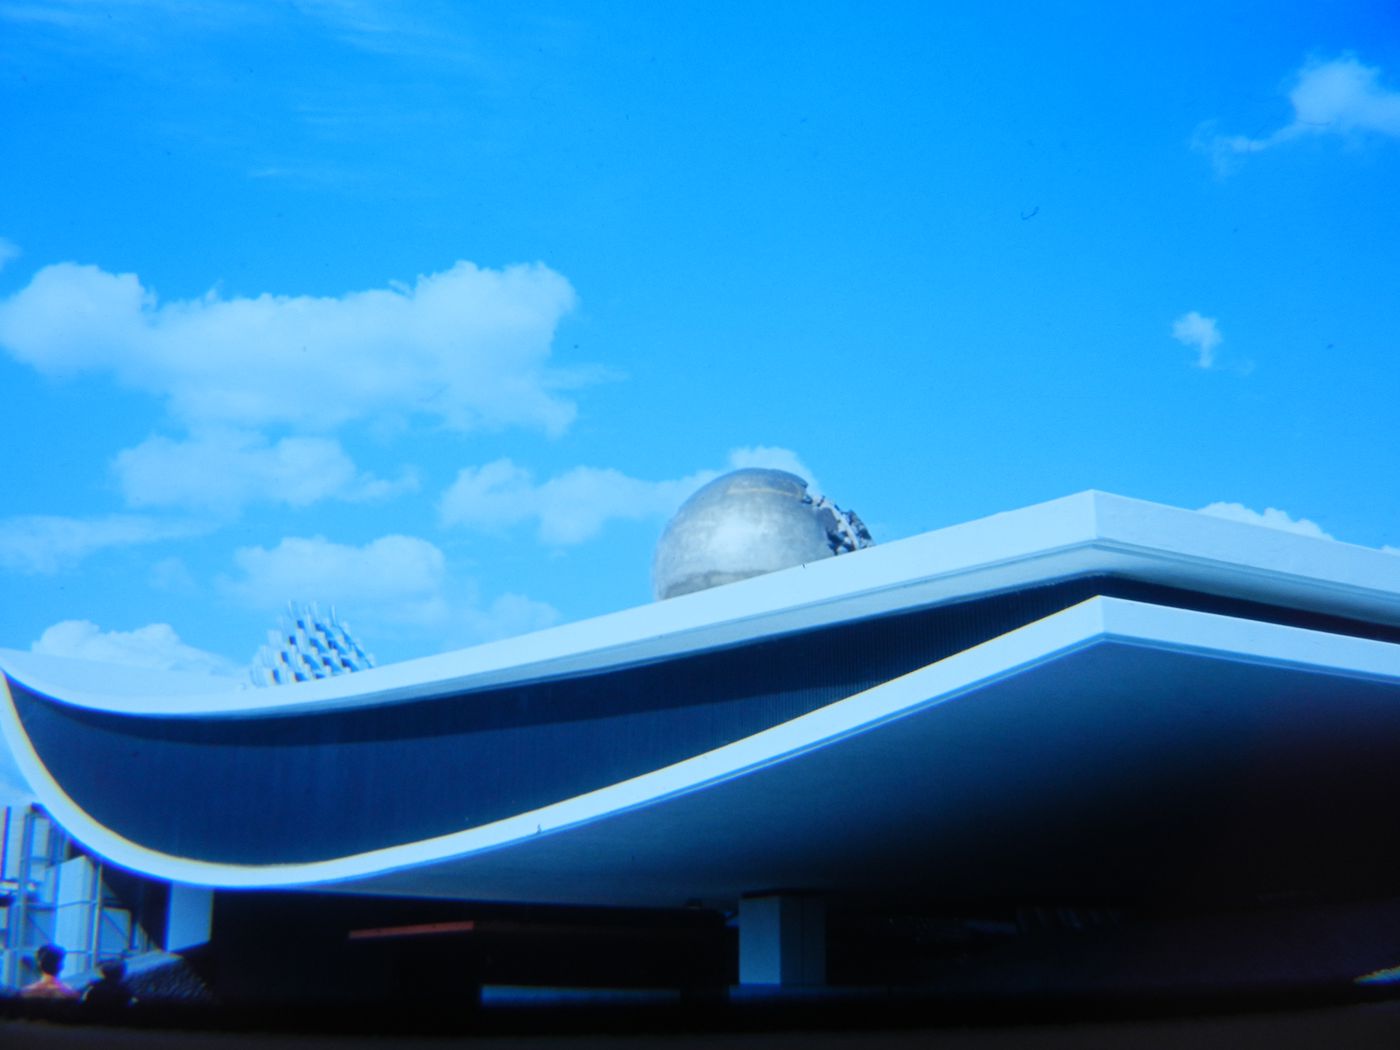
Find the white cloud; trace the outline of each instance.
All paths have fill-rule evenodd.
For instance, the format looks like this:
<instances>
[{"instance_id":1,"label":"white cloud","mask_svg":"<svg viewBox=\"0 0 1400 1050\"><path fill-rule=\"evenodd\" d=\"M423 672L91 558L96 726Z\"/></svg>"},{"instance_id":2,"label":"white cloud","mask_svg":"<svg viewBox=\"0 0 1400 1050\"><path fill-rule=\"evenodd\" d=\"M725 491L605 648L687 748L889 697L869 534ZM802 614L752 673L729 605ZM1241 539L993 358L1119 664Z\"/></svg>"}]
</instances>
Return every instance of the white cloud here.
<instances>
[{"instance_id":1,"label":"white cloud","mask_svg":"<svg viewBox=\"0 0 1400 1050\"><path fill-rule=\"evenodd\" d=\"M1329 62L1308 64L1300 73L1297 84L1289 94L1295 110L1295 125L1298 134L1371 131L1400 138L1400 91L1388 90L1379 85L1379 68L1364 66L1353 57L1349 56Z\"/></svg>"},{"instance_id":2,"label":"white cloud","mask_svg":"<svg viewBox=\"0 0 1400 1050\"><path fill-rule=\"evenodd\" d=\"M221 430L202 433L184 442L156 436L118 454L112 466L127 503L133 507L176 506L229 512L253 502L271 502L303 507L327 498L355 501L382 499L417 487L417 478L411 472L392 482L359 473L337 440L321 437L290 437L271 443L259 435L244 431Z\"/></svg>"},{"instance_id":3,"label":"white cloud","mask_svg":"<svg viewBox=\"0 0 1400 1050\"><path fill-rule=\"evenodd\" d=\"M1309 519L1295 519L1284 511L1274 508L1266 508L1261 514L1239 503L1216 502L1200 509L1201 513L1248 523L1262 525L1307 536L1326 539L1334 539L1316 523Z\"/></svg>"},{"instance_id":4,"label":"white cloud","mask_svg":"<svg viewBox=\"0 0 1400 1050\"><path fill-rule=\"evenodd\" d=\"M531 472L503 458L478 468L464 468L443 496L439 510L445 525L465 525L499 530L526 520L537 519L540 540L551 545L572 545L595 537L609 519L644 519L674 509L695 486L693 479L665 482L651 482L633 478L611 468L578 467L537 485Z\"/></svg>"},{"instance_id":5,"label":"white cloud","mask_svg":"<svg viewBox=\"0 0 1400 1050\"><path fill-rule=\"evenodd\" d=\"M554 546L574 545L596 537L610 519L638 520L669 516L697 488L720 475L720 470L703 470L675 480L650 481L634 478L612 468L577 467L538 484L530 471L505 458L474 468L463 468L438 504L442 523L499 531L528 520L537 522L539 540ZM760 446L732 450L725 469L759 466L788 470L811 481L812 475L794 452L782 448Z\"/></svg>"},{"instance_id":6,"label":"white cloud","mask_svg":"<svg viewBox=\"0 0 1400 1050\"><path fill-rule=\"evenodd\" d=\"M416 59L435 57L468 68L482 64L472 40L455 27L451 5L408 5L367 0L299 0L284 4L261 4L240 0L104 0L98 5L89 0L8 0L0 5L0 21L35 24L92 38L92 43L113 49L141 45L136 54L143 56L161 42L173 48L196 34L220 34L253 25L263 30L279 21L301 33L328 34L343 43L374 53Z\"/></svg>"},{"instance_id":7,"label":"white cloud","mask_svg":"<svg viewBox=\"0 0 1400 1050\"><path fill-rule=\"evenodd\" d=\"M42 268L26 287L0 303L0 345L13 357L48 375L109 372L124 384L165 397L173 414L192 428L288 426L324 430L355 421L426 414L455 429L522 425L559 433L574 419L574 405L556 393L574 379L549 366L555 326L576 301L567 279L539 263L490 270L461 261L445 272L419 277L415 284L347 293L339 297L274 296L223 298L214 291L196 300L162 302L132 274L111 274L92 266L62 263Z\"/></svg>"},{"instance_id":8,"label":"white cloud","mask_svg":"<svg viewBox=\"0 0 1400 1050\"><path fill-rule=\"evenodd\" d=\"M1218 166L1226 171L1239 156L1263 151L1300 138L1319 135L1351 136L1368 133L1400 138L1400 91L1390 90L1380 84L1380 69L1364 65L1350 55L1328 61L1310 61L1297 72L1289 97L1293 110L1293 121L1263 137L1206 135L1198 137L1198 146L1212 153Z\"/></svg>"},{"instance_id":9,"label":"white cloud","mask_svg":"<svg viewBox=\"0 0 1400 1050\"><path fill-rule=\"evenodd\" d=\"M334 604L339 615L353 624L358 638L373 651L385 635L411 633L420 640L454 646L505 637L549 626L559 619L554 607L515 593L503 594L483 606L472 583L456 589L449 580L445 555L437 546L421 538L391 534L361 546L336 543L319 536L310 538L286 537L271 549L259 546L240 548L233 557L240 574L218 581L223 592L248 607L265 610L271 621L288 600L319 602L323 608Z\"/></svg>"},{"instance_id":10,"label":"white cloud","mask_svg":"<svg viewBox=\"0 0 1400 1050\"><path fill-rule=\"evenodd\" d=\"M2 270L12 261L21 255L21 251L17 245L7 239L0 237L0 270Z\"/></svg>"},{"instance_id":11,"label":"white cloud","mask_svg":"<svg viewBox=\"0 0 1400 1050\"><path fill-rule=\"evenodd\" d=\"M815 498L822 494L817 478L796 453L786 448L770 446L754 446L732 449L727 456L727 470L755 467L783 470L803 478L808 484L808 490Z\"/></svg>"},{"instance_id":12,"label":"white cloud","mask_svg":"<svg viewBox=\"0 0 1400 1050\"><path fill-rule=\"evenodd\" d=\"M159 63L165 73L177 58L191 59L194 54L207 61L205 51L190 47L195 38L232 31L254 24L264 31L284 10L296 16L296 4L258 4L240 0L101 0L7 0L0 4L0 21L40 27L46 32L29 34L27 50L49 48L68 58L77 47L120 60L149 76L153 52L166 50Z\"/></svg>"},{"instance_id":13,"label":"white cloud","mask_svg":"<svg viewBox=\"0 0 1400 1050\"><path fill-rule=\"evenodd\" d=\"M207 525L187 521L164 521L140 515L111 515L90 519L32 515L0 520L0 567L20 572L50 574L73 567L85 558L104 549L189 537L207 531Z\"/></svg>"},{"instance_id":14,"label":"white cloud","mask_svg":"<svg viewBox=\"0 0 1400 1050\"><path fill-rule=\"evenodd\" d=\"M163 670L185 671L225 676L238 676L241 670L224 657L194 647L182 642L172 627L164 623L152 624L130 631L103 631L94 623L84 620L66 620L49 627L31 647L34 653Z\"/></svg>"},{"instance_id":15,"label":"white cloud","mask_svg":"<svg viewBox=\"0 0 1400 1050\"><path fill-rule=\"evenodd\" d=\"M460 633L469 641L487 641L519 635L553 626L559 619L558 611L552 606L515 593L507 593L498 597L485 609L470 606L461 610Z\"/></svg>"},{"instance_id":16,"label":"white cloud","mask_svg":"<svg viewBox=\"0 0 1400 1050\"><path fill-rule=\"evenodd\" d=\"M1224 339L1218 328L1217 319L1204 316L1193 310L1174 320L1172 328L1172 336L1179 342L1196 350L1198 356L1196 364L1203 369L1209 369L1215 366L1215 350Z\"/></svg>"},{"instance_id":17,"label":"white cloud","mask_svg":"<svg viewBox=\"0 0 1400 1050\"><path fill-rule=\"evenodd\" d=\"M148 578L151 586L158 590L182 594L194 594L200 589L189 569L182 559L175 557L162 558L152 566Z\"/></svg>"},{"instance_id":18,"label":"white cloud","mask_svg":"<svg viewBox=\"0 0 1400 1050\"><path fill-rule=\"evenodd\" d=\"M238 548L233 558L242 576L221 581L224 590L246 605L275 612L289 600L341 605L341 611L357 621L365 618L359 609L373 610L375 617L401 623L432 624L445 620L449 608L443 593L447 562L440 548L423 539L402 535L388 535L361 546L339 544L318 536L309 538L287 537L271 549L258 546Z\"/></svg>"},{"instance_id":19,"label":"white cloud","mask_svg":"<svg viewBox=\"0 0 1400 1050\"><path fill-rule=\"evenodd\" d=\"M436 17L424 17L424 12L413 5L375 3L362 0L299 0L295 8L299 16L320 22L341 41L365 51L423 62L434 60L483 74L491 66L472 37L461 32L442 12L451 10L450 6L440 9Z\"/></svg>"}]
</instances>

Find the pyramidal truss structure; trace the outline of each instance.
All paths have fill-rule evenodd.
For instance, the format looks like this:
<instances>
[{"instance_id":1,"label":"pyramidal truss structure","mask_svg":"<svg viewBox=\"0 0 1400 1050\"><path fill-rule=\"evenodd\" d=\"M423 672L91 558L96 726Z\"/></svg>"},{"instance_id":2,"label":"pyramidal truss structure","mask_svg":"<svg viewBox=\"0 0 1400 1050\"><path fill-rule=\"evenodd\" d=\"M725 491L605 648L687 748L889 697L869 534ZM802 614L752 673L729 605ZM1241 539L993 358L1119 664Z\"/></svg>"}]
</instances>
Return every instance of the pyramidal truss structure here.
<instances>
[{"instance_id":1,"label":"pyramidal truss structure","mask_svg":"<svg viewBox=\"0 0 1400 1050\"><path fill-rule=\"evenodd\" d=\"M255 656L249 675L256 686L270 686L337 676L374 667L375 660L352 635L348 625L339 621L332 606L328 616L323 617L316 603L289 602L279 630L268 631L268 639Z\"/></svg>"}]
</instances>

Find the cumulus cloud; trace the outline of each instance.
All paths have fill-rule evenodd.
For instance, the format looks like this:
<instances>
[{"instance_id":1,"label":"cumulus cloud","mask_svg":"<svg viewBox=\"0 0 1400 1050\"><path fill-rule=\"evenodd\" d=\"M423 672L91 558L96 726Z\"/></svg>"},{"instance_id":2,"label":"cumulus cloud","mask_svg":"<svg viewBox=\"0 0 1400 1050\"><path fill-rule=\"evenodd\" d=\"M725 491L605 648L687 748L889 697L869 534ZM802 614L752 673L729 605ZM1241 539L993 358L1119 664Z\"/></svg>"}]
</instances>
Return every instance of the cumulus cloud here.
<instances>
[{"instance_id":1,"label":"cumulus cloud","mask_svg":"<svg viewBox=\"0 0 1400 1050\"><path fill-rule=\"evenodd\" d=\"M1380 83L1380 69L1364 65L1352 55L1346 55L1329 61L1309 61L1296 73L1289 97L1293 110L1293 120L1271 133L1260 137L1240 136L1198 135L1198 146L1210 152L1220 167L1227 170L1240 156L1259 152L1302 138L1321 135L1355 136L1368 133L1400 138L1400 91L1388 89Z\"/></svg>"},{"instance_id":2,"label":"cumulus cloud","mask_svg":"<svg viewBox=\"0 0 1400 1050\"><path fill-rule=\"evenodd\" d=\"M558 611L551 605L511 592L498 597L484 608L469 605L460 611L460 623L456 633L467 640L484 642L531 632L552 626L559 621Z\"/></svg>"},{"instance_id":3,"label":"cumulus cloud","mask_svg":"<svg viewBox=\"0 0 1400 1050\"><path fill-rule=\"evenodd\" d=\"M151 566L148 578L153 589L180 594L194 594L200 589L189 569L182 559L175 557L169 557L160 560Z\"/></svg>"},{"instance_id":4,"label":"cumulus cloud","mask_svg":"<svg viewBox=\"0 0 1400 1050\"><path fill-rule=\"evenodd\" d=\"M424 539L403 535L388 535L361 546L336 543L319 536L309 538L287 537L271 549L258 546L238 548L233 559L241 575L220 581L224 591L251 608L279 609L289 600L313 600L355 609L370 608L380 617L403 623L431 624L443 620L448 612L443 590L447 563L441 549Z\"/></svg>"},{"instance_id":5,"label":"cumulus cloud","mask_svg":"<svg viewBox=\"0 0 1400 1050\"><path fill-rule=\"evenodd\" d=\"M783 470L803 478L808 484L809 491L814 497L822 495L820 485L815 475L794 451L785 448L772 446L753 446L733 449L728 453L726 470L754 467Z\"/></svg>"},{"instance_id":6,"label":"cumulus cloud","mask_svg":"<svg viewBox=\"0 0 1400 1050\"><path fill-rule=\"evenodd\" d=\"M50 574L74 567L85 558L105 549L183 538L204 533L208 528L201 523L189 521L166 521L139 515L110 515L89 519L36 515L29 515L0 520L0 567L25 573Z\"/></svg>"},{"instance_id":7,"label":"cumulus cloud","mask_svg":"<svg viewBox=\"0 0 1400 1050\"><path fill-rule=\"evenodd\" d=\"M241 672L234 664L222 656L193 647L181 641L174 629L166 623L151 624L131 631L103 631L98 625L86 620L66 620L49 627L30 647L34 653L163 670L194 672L223 676L236 676Z\"/></svg>"},{"instance_id":8,"label":"cumulus cloud","mask_svg":"<svg viewBox=\"0 0 1400 1050\"><path fill-rule=\"evenodd\" d=\"M1307 536L1326 539L1334 539L1311 519L1296 519L1284 511L1274 508L1266 508L1261 514L1239 503L1215 502L1199 509L1201 513L1228 519L1266 526Z\"/></svg>"},{"instance_id":9,"label":"cumulus cloud","mask_svg":"<svg viewBox=\"0 0 1400 1050\"><path fill-rule=\"evenodd\" d=\"M300 508L327 498L355 501L383 499L417 487L417 477L410 472L393 482L360 473L337 440L321 437L288 437L272 443L260 435L246 431L220 430L203 432L187 441L176 441L157 436L118 454L112 467L128 505L135 507L170 506L229 512L253 502L281 503Z\"/></svg>"},{"instance_id":10,"label":"cumulus cloud","mask_svg":"<svg viewBox=\"0 0 1400 1050\"><path fill-rule=\"evenodd\" d=\"M549 365L555 326L576 302L568 280L541 264L491 270L460 261L449 270L417 278L416 283L326 297L270 295L224 298L215 291L195 300L163 302L133 274L112 274L92 266L62 263L40 269L27 286L0 303L0 349L45 374L109 373L126 385L164 397L175 417L192 427L329 429L350 422L425 414L456 430L521 425L559 433L574 419L574 405L557 392L575 379Z\"/></svg>"},{"instance_id":11,"label":"cumulus cloud","mask_svg":"<svg viewBox=\"0 0 1400 1050\"><path fill-rule=\"evenodd\" d=\"M490 640L551 626L559 617L554 607L515 593L506 593L483 605L472 583L458 588L450 584L444 552L427 540L404 535L389 535L360 546L337 543L322 537L285 537L274 548L255 546L238 549L233 558L239 574L219 580L220 590L246 606L274 613L289 600L312 600L336 607L339 614L352 621L361 640L374 649L376 637L407 630L454 645Z\"/></svg>"},{"instance_id":12,"label":"cumulus cloud","mask_svg":"<svg viewBox=\"0 0 1400 1050\"><path fill-rule=\"evenodd\" d=\"M609 519L640 519L666 513L696 487L696 477L656 482L634 479L612 468L579 467L537 484L532 473L508 459L500 459L478 468L463 468L440 502L440 515L444 525L466 525L498 529L533 519L538 522L539 539L551 545L573 545L595 537Z\"/></svg>"},{"instance_id":13,"label":"cumulus cloud","mask_svg":"<svg viewBox=\"0 0 1400 1050\"><path fill-rule=\"evenodd\" d=\"M537 522L538 539L547 544L561 546L578 544L596 537L610 520L641 520L668 516L697 488L722 474L720 470L703 470L678 479L652 481L634 478L612 468L578 467L539 483L532 472L505 458L478 467L462 469L439 503L441 523L498 530L529 521ZM817 490L811 473L794 452L781 448L761 446L731 450L726 469L759 466L787 470L807 479L814 494Z\"/></svg>"},{"instance_id":14,"label":"cumulus cloud","mask_svg":"<svg viewBox=\"0 0 1400 1050\"><path fill-rule=\"evenodd\" d=\"M1203 369L1209 369L1215 366L1215 350L1224 339L1218 328L1217 319L1204 316L1193 310L1177 318L1172 324L1172 335L1175 340L1197 351L1197 366Z\"/></svg>"}]
</instances>

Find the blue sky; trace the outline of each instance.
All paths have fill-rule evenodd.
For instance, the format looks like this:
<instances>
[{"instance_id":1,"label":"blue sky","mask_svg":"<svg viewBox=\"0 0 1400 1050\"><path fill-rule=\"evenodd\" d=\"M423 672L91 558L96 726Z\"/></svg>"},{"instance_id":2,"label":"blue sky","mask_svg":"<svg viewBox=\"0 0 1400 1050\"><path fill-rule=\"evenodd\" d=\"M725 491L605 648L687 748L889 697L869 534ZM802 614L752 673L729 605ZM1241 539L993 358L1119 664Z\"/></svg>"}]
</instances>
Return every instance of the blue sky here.
<instances>
[{"instance_id":1,"label":"blue sky","mask_svg":"<svg viewBox=\"0 0 1400 1050\"><path fill-rule=\"evenodd\" d=\"M647 602L651 550L669 513L699 482L737 464L795 468L885 541L1089 488L1270 522L1372 547L1400 546L1396 405L1400 376L1400 15L1391 3L1175 5L1146 15L1109 4L988 5L285 3L0 0L0 374L6 406L0 534L0 646L232 673L247 663L287 599L330 601L383 663Z\"/></svg>"}]
</instances>

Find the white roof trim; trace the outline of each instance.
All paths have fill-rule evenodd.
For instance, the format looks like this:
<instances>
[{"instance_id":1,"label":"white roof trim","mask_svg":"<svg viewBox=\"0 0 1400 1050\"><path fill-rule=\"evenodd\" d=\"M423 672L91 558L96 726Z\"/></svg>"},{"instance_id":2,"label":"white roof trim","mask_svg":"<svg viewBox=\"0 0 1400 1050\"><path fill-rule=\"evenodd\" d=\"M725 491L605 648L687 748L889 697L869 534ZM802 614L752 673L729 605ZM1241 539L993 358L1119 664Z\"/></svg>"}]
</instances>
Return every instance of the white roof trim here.
<instances>
[{"instance_id":1,"label":"white roof trim","mask_svg":"<svg viewBox=\"0 0 1400 1050\"><path fill-rule=\"evenodd\" d=\"M1400 626L1400 557L1384 552L1091 491L733 584L497 642L329 679L256 690L217 680L196 692L185 678L160 689L147 671L139 687L118 689L125 669L0 650L0 668L30 687L77 706L130 713L243 716L274 715L405 701L636 664L732 645L762 635L779 634L949 602L1090 573L1114 573L1156 583Z\"/></svg>"}]
</instances>

